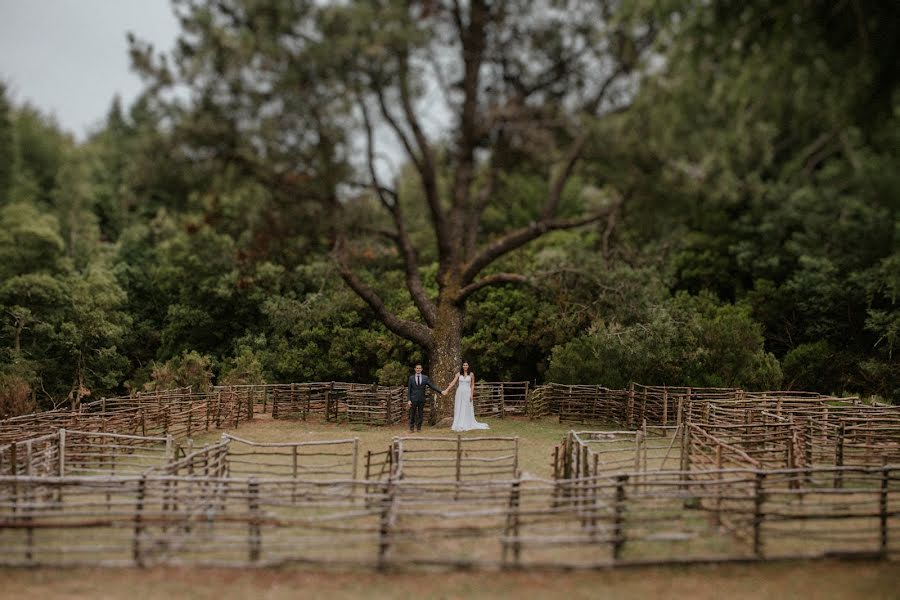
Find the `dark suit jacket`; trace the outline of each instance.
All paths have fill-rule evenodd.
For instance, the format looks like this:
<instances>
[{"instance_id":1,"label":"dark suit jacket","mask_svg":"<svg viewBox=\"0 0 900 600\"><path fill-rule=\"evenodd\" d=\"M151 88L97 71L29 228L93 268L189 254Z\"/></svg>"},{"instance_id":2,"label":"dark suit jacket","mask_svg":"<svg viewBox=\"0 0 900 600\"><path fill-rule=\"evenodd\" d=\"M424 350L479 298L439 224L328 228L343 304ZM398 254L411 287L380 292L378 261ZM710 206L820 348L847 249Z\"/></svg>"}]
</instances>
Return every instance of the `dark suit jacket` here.
<instances>
[{"instance_id":1,"label":"dark suit jacket","mask_svg":"<svg viewBox=\"0 0 900 600\"><path fill-rule=\"evenodd\" d=\"M429 387L439 394L442 390L433 385L428 377L424 374L421 375L421 385L416 385L416 375L414 374L408 379L408 398L410 402L425 402L425 395L426 387Z\"/></svg>"}]
</instances>

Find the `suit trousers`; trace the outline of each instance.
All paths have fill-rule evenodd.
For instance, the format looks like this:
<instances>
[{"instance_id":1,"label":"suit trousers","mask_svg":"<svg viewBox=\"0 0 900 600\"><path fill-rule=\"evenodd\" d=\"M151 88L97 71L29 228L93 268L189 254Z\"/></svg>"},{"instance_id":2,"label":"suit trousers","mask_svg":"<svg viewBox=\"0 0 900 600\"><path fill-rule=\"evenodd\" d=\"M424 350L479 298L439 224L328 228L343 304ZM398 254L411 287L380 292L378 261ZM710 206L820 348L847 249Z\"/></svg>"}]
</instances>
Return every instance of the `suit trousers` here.
<instances>
[{"instance_id":1,"label":"suit trousers","mask_svg":"<svg viewBox=\"0 0 900 600\"><path fill-rule=\"evenodd\" d=\"M425 402L412 401L409 411L409 427L412 432L413 429L420 430L423 422Z\"/></svg>"}]
</instances>

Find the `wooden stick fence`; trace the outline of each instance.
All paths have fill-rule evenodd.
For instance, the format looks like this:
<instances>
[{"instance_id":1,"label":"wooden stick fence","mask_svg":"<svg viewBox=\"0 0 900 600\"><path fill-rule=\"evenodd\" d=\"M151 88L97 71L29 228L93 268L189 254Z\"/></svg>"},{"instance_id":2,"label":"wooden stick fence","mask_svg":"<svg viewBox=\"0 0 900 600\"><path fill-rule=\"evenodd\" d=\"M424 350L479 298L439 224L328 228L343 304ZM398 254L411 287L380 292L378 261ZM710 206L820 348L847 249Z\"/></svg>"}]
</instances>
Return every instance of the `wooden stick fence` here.
<instances>
[{"instance_id":1,"label":"wooden stick fence","mask_svg":"<svg viewBox=\"0 0 900 600\"><path fill-rule=\"evenodd\" d=\"M508 415L525 415L527 411L527 402L529 390L529 382L492 382L476 381L474 397L474 408L476 416L493 416L503 418Z\"/></svg>"},{"instance_id":2,"label":"wooden stick fence","mask_svg":"<svg viewBox=\"0 0 900 600\"><path fill-rule=\"evenodd\" d=\"M113 433L145 437L150 436L172 436L176 438L189 437L214 428L237 427L253 413L249 397L241 397L238 393L222 391L198 394L180 389L171 393L157 392L151 395L139 395L133 398L104 399L84 406L78 411L53 411L22 416L0 421L0 445L45 435L54 434L61 429L76 430L86 432ZM107 409L102 412L95 412L103 408Z\"/></svg>"},{"instance_id":3,"label":"wooden stick fence","mask_svg":"<svg viewBox=\"0 0 900 600\"><path fill-rule=\"evenodd\" d=\"M415 436L395 438L393 442L395 460L394 477L398 479L441 479L448 478L457 482L476 479L515 478L518 468L518 437L467 437L459 435L453 437L435 437Z\"/></svg>"},{"instance_id":4,"label":"wooden stick fence","mask_svg":"<svg viewBox=\"0 0 900 600\"><path fill-rule=\"evenodd\" d=\"M228 434L223 434L223 439L228 441L227 450L228 471L231 477L246 477L253 476L269 478L281 477L295 479L357 479L359 467L359 438L341 440L266 443L250 441Z\"/></svg>"},{"instance_id":5,"label":"wooden stick fence","mask_svg":"<svg viewBox=\"0 0 900 600\"><path fill-rule=\"evenodd\" d=\"M896 557L900 551L900 465L843 468L844 489L793 487L791 481L804 481L803 471L726 469L712 477L692 482L688 504L679 471L641 473L639 486L631 481L633 473L565 480L520 479L473 481L399 479L366 487L367 480L307 481L145 475L114 477L0 477L0 564L5 566L194 564L227 566L305 564L409 568L420 566L507 568L550 566L573 568L624 564L824 557L838 555ZM833 479L835 468L823 469L818 479ZM48 487L64 504L43 499Z\"/></svg>"}]
</instances>

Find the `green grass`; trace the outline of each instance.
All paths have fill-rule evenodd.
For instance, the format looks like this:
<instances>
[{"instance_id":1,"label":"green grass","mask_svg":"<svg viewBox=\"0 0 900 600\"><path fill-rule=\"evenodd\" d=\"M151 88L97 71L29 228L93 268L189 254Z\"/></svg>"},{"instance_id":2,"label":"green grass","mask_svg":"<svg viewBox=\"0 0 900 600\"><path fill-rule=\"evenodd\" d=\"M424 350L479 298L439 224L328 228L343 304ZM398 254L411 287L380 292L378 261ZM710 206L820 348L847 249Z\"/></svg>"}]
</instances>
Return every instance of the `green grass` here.
<instances>
[{"instance_id":1,"label":"green grass","mask_svg":"<svg viewBox=\"0 0 900 600\"><path fill-rule=\"evenodd\" d=\"M303 421L272 419L267 415L257 415L253 422L244 422L236 429L225 429L204 433L194 438L194 448L216 442L223 432L257 442L290 442L344 439L357 437L360 441L360 459L364 458L367 451L382 452L388 449L393 438L410 435L406 425L376 426L338 424L319 420ZM553 446L561 441L571 428L570 424L559 424L556 418L546 418L533 421L522 417L509 418L482 418L491 426L490 430L475 431L463 433L463 437L502 436L519 437L519 468L525 473L544 478L552 478ZM429 437L454 437L458 435L447 429L431 428L426 425L418 435Z\"/></svg>"}]
</instances>

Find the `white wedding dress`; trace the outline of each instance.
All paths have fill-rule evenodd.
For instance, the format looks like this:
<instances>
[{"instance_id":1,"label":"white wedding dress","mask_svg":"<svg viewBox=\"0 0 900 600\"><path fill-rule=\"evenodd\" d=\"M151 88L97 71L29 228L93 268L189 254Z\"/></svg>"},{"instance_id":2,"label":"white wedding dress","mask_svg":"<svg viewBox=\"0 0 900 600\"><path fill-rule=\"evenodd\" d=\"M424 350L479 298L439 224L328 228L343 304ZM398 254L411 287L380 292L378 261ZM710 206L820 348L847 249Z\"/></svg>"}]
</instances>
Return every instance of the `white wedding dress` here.
<instances>
[{"instance_id":1,"label":"white wedding dress","mask_svg":"<svg viewBox=\"0 0 900 600\"><path fill-rule=\"evenodd\" d=\"M458 381L457 389L455 394L454 413L454 419L451 428L453 432L460 432L479 429L489 429L489 425L475 420L474 407L471 398L472 394L471 385L471 375L466 376L460 375Z\"/></svg>"}]
</instances>

